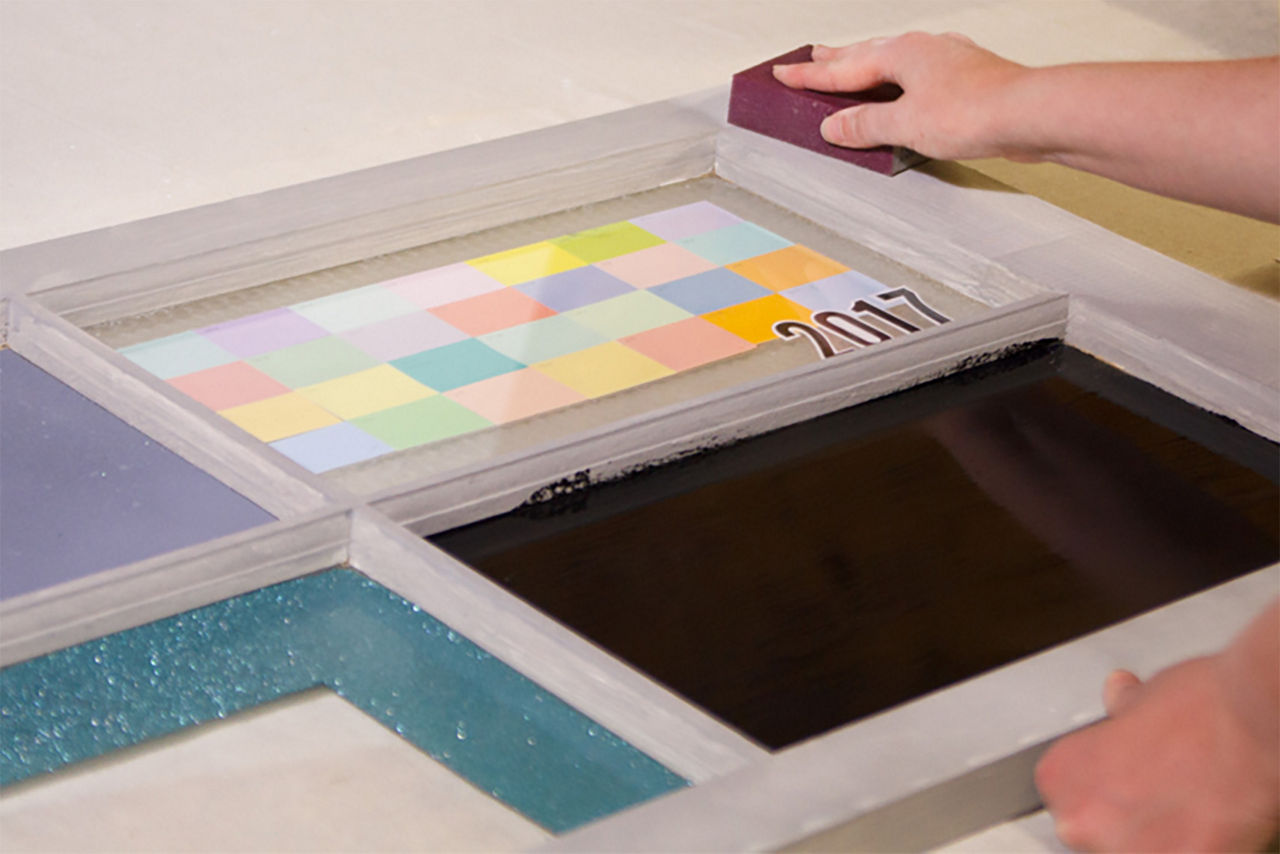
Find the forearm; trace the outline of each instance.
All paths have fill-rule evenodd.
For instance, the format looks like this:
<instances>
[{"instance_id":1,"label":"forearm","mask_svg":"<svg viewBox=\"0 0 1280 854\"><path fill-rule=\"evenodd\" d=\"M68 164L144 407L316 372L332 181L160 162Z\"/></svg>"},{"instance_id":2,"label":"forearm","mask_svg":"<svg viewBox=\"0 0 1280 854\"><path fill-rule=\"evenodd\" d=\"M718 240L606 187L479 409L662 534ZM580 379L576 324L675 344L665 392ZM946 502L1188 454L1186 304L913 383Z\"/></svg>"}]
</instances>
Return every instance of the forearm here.
<instances>
[{"instance_id":1,"label":"forearm","mask_svg":"<svg viewBox=\"0 0 1280 854\"><path fill-rule=\"evenodd\" d=\"M1248 60L1192 63L1100 63L1030 68L1012 78L1004 92L992 93L992 134L1008 157L1054 161L1166 195L1278 222L1280 216L1280 57Z\"/></svg>"}]
</instances>

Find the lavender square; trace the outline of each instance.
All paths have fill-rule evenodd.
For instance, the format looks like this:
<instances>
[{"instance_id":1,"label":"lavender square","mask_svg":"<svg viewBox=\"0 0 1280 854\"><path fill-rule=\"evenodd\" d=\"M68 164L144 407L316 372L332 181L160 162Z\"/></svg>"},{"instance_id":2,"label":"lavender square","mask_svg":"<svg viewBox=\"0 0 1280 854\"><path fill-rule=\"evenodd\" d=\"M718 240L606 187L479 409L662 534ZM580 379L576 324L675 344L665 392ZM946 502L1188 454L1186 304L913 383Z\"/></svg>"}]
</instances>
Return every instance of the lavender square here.
<instances>
[{"instance_id":1,"label":"lavender square","mask_svg":"<svg viewBox=\"0 0 1280 854\"><path fill-rule=\"evenodd\" d=\"M215 325L199 331L207 338L240 358L247 358L324 337L330 334L327 330L287 308L283 308Z\"/></svg>"},{"instance_id":2,"label":"lavender square","mask_svg":"<svg viewBox=\"0 0 1280 854\"><path fill-rule=\"evenodd\" d=\"M633 286L592 266L586 266L522 283L513 287L542 304L558 312L566 311L633 291Z\"/></svg>"},{"instance_id":3,"label":"lavender square","mask_svg":"<svg viewBox=\"0 0 1280 854\"><path fill-rule=\"evenodd\" d=\"M337 335L380 361L390 361L430 349L460 341L470 336L428 312L422 311L347 330Z\"/></svg>"},{"instance_id":4,"label":"lavender square","mask_svg":"<svg viewBox=\"0 0 1280 854\"><path fill-rule=\"evenodd\" d=\"M400 277L383 283L384 288L413 302L424 309L428 309L502 289L504 285L471 265L463 262Z\"/></svg>"},{"instance_id":5,"label":"lavender square","mask_svg":"<svg viewBox=\"0 0 1280 854\"><path fill-rule=\"evenodd\" d=\"M676 208L632 219L632 223L668 241L675 241L743 222L740 218L709 202L701 201Z\"/></svg>"}]
</instances>

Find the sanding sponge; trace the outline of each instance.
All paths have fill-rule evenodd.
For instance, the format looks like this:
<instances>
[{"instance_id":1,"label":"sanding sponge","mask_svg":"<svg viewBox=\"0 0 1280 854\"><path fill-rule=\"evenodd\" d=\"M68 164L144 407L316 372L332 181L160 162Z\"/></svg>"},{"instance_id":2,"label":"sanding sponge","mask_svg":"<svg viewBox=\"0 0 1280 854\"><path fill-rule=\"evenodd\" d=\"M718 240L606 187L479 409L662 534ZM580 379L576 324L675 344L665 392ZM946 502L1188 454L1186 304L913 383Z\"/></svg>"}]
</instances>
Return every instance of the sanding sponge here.
<instances>
[{"instance_id":1,"label":"sanding sponge","mask_svg":"<svg viewBox=\"0 0 1280 854\"><path fill-rule=\"evenodd\" d=\"M885 146L869 149L848 149L826 142L820 135L820 124L825 117L838 111L861 103L891 101L902 93L895 85L853 94L820 92L789 88L775 79L772 72L773 65L807 62L811 59L813 45L806 45L735 74L732 81L728 120L732 124L826 155L886 174L892 175L925 161L925 157L905 148Z\"/></svg>"}]
</instances>

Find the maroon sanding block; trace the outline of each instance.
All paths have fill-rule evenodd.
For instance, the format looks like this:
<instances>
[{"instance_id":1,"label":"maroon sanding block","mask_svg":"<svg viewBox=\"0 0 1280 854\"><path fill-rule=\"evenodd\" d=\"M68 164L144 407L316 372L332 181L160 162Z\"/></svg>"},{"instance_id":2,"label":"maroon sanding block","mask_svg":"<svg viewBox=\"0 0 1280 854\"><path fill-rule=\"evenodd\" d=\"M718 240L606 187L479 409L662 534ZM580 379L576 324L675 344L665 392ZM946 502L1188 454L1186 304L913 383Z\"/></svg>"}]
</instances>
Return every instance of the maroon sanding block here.
<instances>
[{"instance_id":1,"label":"maroon sanding block","mask_svg":"<svg viewBox=\"0 0 1280 854\"><path fill-rule=\"evenodd\" d=\"M809 62L813 45L806 45L733 75L728 120L732 124L826 155L853 163L886 174L892 175L925 161L925 157L907 148L885 146L869 149L851 149L833 145L822 138L820 128L822 120L835 112L861 103L891 101L902 93L896 86L886 86L860 93L829 93L790 88L777 81L772 72L773 65Z\"/></svg>"}]
</instances>

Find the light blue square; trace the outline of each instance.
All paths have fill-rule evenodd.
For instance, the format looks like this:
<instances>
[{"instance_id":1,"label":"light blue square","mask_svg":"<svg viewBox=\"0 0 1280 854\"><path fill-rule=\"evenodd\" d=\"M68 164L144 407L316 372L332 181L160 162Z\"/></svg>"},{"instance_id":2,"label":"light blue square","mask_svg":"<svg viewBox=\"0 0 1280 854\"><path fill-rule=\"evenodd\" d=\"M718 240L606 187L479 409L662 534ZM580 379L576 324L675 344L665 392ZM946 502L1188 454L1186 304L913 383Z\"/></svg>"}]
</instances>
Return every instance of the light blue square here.
<instances>
[{"instance_id":1,"label":"light blue square","mask_svg":"<svg viewBox=\"0 0 1280 854\"><path fill-rule=\"evenodd\" d=\"M500 353L525 364L531 364L586 349L604 343L607 339L562 315L558 315L521 324L481 336L479 340Z\"/></svg>"},{"instance_id":2,"label":"light blue square","mask_svg":"<svg viewBox=\"0 0 1280 854\"><path fill-rule=\"evenodd\" d=\"M693 314L703 314L743 303L772 294L772 291L724 268L719 268L652 287L648 291Z\"/></svg>"},{"instance_id":3,"label":"light blue square","mask_svg":"<svg viewBox=\"0 0 1280 854\"><path fill-rule=\"evenodd\" d=\"M785 297L815 312L824 310L849 311L852 304L859 299L866 299L887 290L886 286L872 278L856 271L849 271L789 289L781 292Z\"/></svg>"},{"instance_id":4,"label":"light blue square","mask_svg":"<svg viewBox=\"0 0 1280 854\"><path fill-rule=\"evenodd\" d=\"M421 307L405 298L378 285L373 285L298 304L291 307L293 311L331 332L339 332L364 326L388 319L421 311Z\"/></svg>"},{"instance_id":5,"label":"light blue square","mask_svg":"<svg viewBox=\"0 0 1280 854\"><path fill-rule=\"evenodd\" d=\"M179 334L124 348L118 351L131 361L158 377L167 379L237 361L238 357L196 332L185 332Z\"/></svg>"},{"instance_id":6,"label":"light blue square","mask_svg":"<svg viewBox=\"0 0 1280 854\"><path fill-rule=\"evenodd\" d=\"M376 457L391 452L393 448L350 423L342 422L272 442L271 446L314 473L319 473Z\"/></svg>"},{"instance_id":7,"label":"light blue square","mask_svg":"<svg viewBox=\"0 0 1280 854\"><path fill-rule=\"evenodd\" d=\"M707 260L718 265L727 265L791 246L791 242L752 223L742 222L737 224L699 234L677 241L679 245Z\"/></svg>"}]
</instances>

